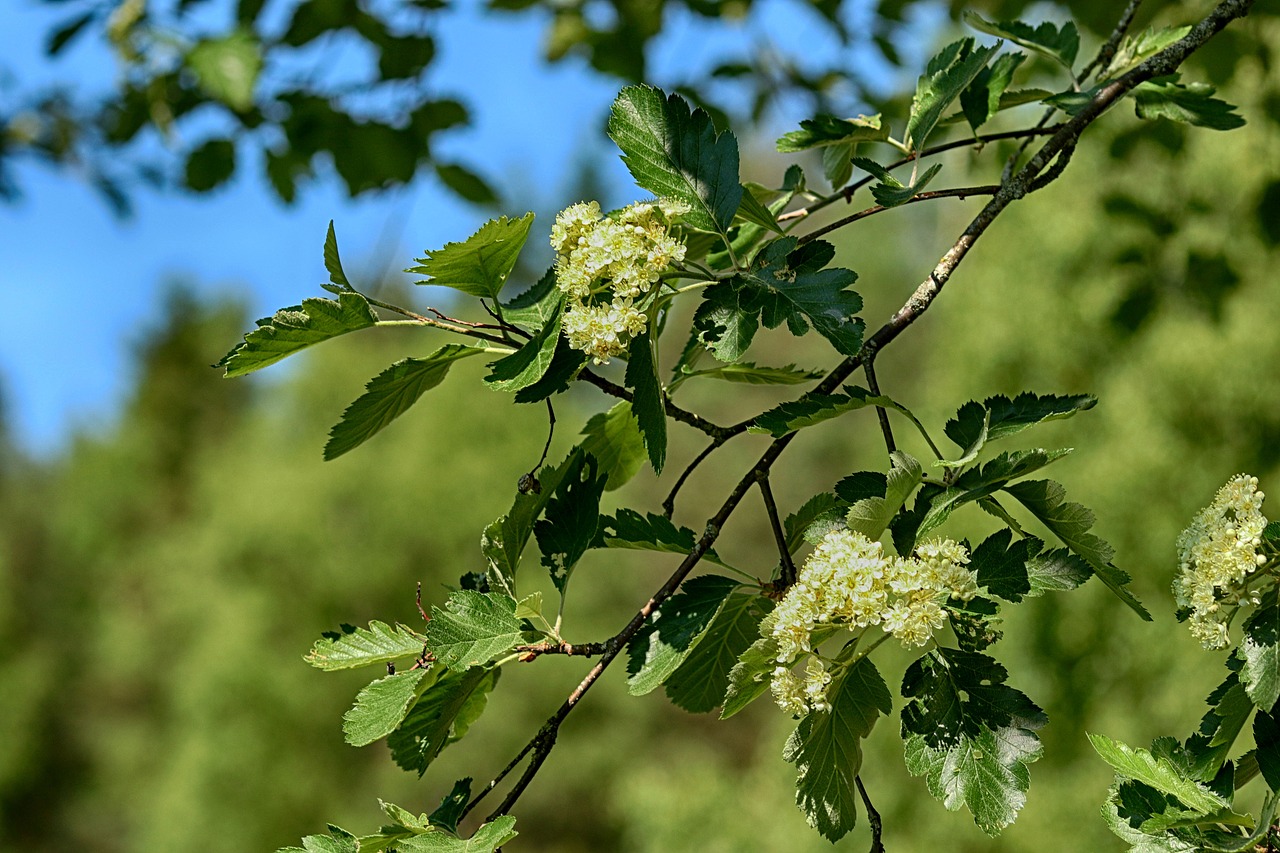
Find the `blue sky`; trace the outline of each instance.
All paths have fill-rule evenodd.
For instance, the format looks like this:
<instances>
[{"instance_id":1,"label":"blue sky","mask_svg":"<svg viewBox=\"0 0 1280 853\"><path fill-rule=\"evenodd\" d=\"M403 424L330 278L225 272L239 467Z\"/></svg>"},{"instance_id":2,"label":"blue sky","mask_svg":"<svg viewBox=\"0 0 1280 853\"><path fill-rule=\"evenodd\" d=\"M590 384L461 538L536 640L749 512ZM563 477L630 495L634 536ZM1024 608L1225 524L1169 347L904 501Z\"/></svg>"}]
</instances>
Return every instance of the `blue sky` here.
<instances>
[{"instance_id":1,"label":"blue sky","mask_svg":"<svg viewBox=\"0 0 1280 853\"><path fill-rule=\"evenodd\" d=\"M72 432L108 422L129 382L129 348L153 316L167 285L180 280L203 292L230 291L241 295L258 317L318 292L324 277L321 250L327 221L334 219L347 267L404 266L424 250L467 237L488 215L451 197L430 177L403 189L349 200L335 178L307 185L294 207L281 204L264 184L256 163L245 159L232 183L209 195L139 190L132 219L118 220L94 191L70 174L31 164L16 170L25 198L19 204L0 203L0 290L7 310L0 312L0 380L9 420L20 446L39 455L55 452ZM542 16L485 14L473 1L442 15L438 37L440 52L427 77L437 89L452 93L472 107L473 126L440 138L437 154L480 165L498 187L516 187L511 196L555 202L571 180L574 158L602 153L603 175L619 204L640 195L600 131L619 84L591 73L580 60L548 66L541 60ZM822 62L839 50L813 13L796 0L765 0L745 25L714 31L689 18L673 18L649 59L657 80L681 79L728 56L763 33L786 33L784 47L803 45L805 61ZM0 65L22 86L111 81L116 69L105 45L86 36L54 63L42 55L47 32L67 14L64 7L13 0L5 13L6 51ZM773 121L779 128L804 116L779 115ZM863 71L883 78L883 68Z\"/></svg>"}]
</instances>

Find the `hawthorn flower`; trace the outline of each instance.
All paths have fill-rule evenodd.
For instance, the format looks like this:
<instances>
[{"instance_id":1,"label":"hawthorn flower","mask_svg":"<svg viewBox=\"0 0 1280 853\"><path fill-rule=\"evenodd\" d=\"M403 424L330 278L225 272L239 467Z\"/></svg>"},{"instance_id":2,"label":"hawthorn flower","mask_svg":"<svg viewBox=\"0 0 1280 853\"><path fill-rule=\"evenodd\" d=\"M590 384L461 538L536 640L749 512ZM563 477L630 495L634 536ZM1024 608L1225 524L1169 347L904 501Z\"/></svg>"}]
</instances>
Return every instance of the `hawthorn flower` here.
<instances>
[{"instance_id":1,"label":"hawthorn flower","mask_svg":"<svg viewBox=\"0 0 1280 853\"><path fill-rule=\"evenodd\" d=\"M967 601L978 593L976 574L966 568L970 558L965 547L951 540L924 542L907 559L884 554L883 545L847 528L828 533L812 553L774 612L769 635L777 642L778 650L771 690L781 709L793 714L830 709L825 693L832 676L812 651L812 634L817 627L826 625L855 630L877 625L907 647L925 645L946 622L945 602L953 598ZM800 656L808 657L803 681L791 671Z\"/></svg>"},{"instance_id":2,"label":"hawthorn flower","mask_svg":"<svg viewBox=\"0 0 1280 853\"><path fill-rule=\"evenodd\" d=\"M1229 644L1227 620L1244 589L1244 580L1266 562L1266 557L1257 552L1267 520L1260 512L1264 494L1257 489L1258 479L1242 473L1228 481L1218 492L1211 504L1200 511L1176 540L1180 570L1172 585L1178 606L1190 609L1190 630L1206 649L1222 649Z\"/></svg>"},{"instance_id":3,"label":"hawthorn flower","mask_svg":"<svg viewBox=\"0 0 1280 853\"><path fill-rule=\"evenodd\" d=\"M569 297L563 328L571 346L592 356L597 364L625 351L632 337L645 331L647 299L665 271L685 258L686 247L669 233L667 219L686 210L665 202L637 202L611 216L604 216L597 201L575 204L560 213L552 227L551 244L556 252L556 284Z\"/></svg>"}]
</instances>

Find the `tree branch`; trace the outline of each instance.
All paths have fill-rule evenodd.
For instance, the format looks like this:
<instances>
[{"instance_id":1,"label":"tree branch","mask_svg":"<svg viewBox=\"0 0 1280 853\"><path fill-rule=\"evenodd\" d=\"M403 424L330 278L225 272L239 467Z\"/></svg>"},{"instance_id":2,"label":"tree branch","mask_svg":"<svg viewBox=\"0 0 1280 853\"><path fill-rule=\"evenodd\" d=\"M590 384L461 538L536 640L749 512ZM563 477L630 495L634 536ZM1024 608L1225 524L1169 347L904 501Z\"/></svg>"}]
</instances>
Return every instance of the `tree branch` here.
<instances>
[{"instance_id":1,"label":"tree branch","mask_svg":"<svg viewBox=\"0 0 1280 853\"><path fill-rule=\"evenodd\" d=\"M876 205L845 217L802 236L798 241L798 245L803 245L826 234L873 215L908 204L953 197L963 200L969 197L981 195L986 196L995 195L1000 189L1000 185L985 185L980 186L921 192L899 205L890 206Z\"/></svg>"},{"instance_id":2,"label":"tree branch","mask_svg":"<svg viewBox=\"0 0 1280 853\"><path fill-rule=\"evenodd\" d=\"M882 823L880 815L873 805L859 775L855 775L855 783L867 813L869 827L872 837L872 843L869 853L884 853L885 849L882 842Z\"/></svg>"},{"instance_id":3,"label":"tree branch","mask_svg":"<svg viewBox=\"0 0 1280 853\"><path fill-rule=\"evenodd\" d=\"M729 437L727 429L711 422L694 413L677 406L664 394L666 415L676 420L693 427L713 438ZM595 386L607 394L626 401L631 402L634 396L631 391L588 369L583 369L579 374L579 378Z\"/></svg>"},{"instance_id":4,"label":"tree branch","mask_svg":"<svg viewBox=\"0 0 1280 853\"><path fill-rule=\"evenodd\" d=\"M720 439L715 439L687 465L662 504L665 516L669 519L673 516L676 497L690 475L710 454L725 442Z\"/></svg>"},{"instance_id":5,"label":"tree branch","mask_svg":"<svg viewBox=\"0 0 1280 853\"><path fill-rule=\"evenodd\" d=\"M792 559L769 482L768 470L758 472L757 479L771 527L779 553L781 564L781 569L778 588L784 590L794 584L797 576L796 568Z\"/></svg>"},{"instance_id":6,"label":"tree branch","mask_svg":"<svg viewBox=\"0 0 1280 853\"><path fill-rule=\"evenodd\" d=\"M897 450L887 412L882 406L877 406L876 410L882 433L884 437L887 451L891 456ZM863 369L868 381L868 387L872 394L877 397L881 395L874 369L874 359L868 357L863 364Z\"/></svg>"}]
</instances>

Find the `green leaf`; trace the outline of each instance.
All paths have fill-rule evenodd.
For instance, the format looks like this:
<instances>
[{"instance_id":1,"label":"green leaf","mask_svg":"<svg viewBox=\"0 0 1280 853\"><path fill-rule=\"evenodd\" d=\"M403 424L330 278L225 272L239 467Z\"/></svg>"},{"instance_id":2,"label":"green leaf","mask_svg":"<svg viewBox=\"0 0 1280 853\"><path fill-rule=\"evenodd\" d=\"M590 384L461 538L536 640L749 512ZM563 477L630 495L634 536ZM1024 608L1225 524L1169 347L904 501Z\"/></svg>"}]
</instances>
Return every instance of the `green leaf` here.
<instances>
[{"instance_id":1,"label":"green leaf","mask_svg":"<svg viewBox=\"0 0 1280 853\"><path fill-rule=\"evenodd\" d=\"M339 423L333 427L324 449L324 460L332 460L359 446L375 435L410 408L427 391L439 385L446 377L454 361L484 353L484 349L458 344L447 344L425 358L406 358L396 362L366 384L366 392L348 406Z\"/></svg>"},{"instance_id":2,"label":"green leaf","mask_svg":"<svg viewBox=\"0 0 1280 853\"><path fill-rule=\"evenodd\" d=\"M516 602L504 593L484 593L468 590L461 590L450 594L444 609L432 607L432 619L426 625L427 646L440 662L454 670L490 663L513 648L521 639L520 620L515 616Z\"/></svg>"},{"instance_id":3,"label":"green leaf","mask_svg":"<svg viewBox=\"0 0 1280 853\"><path fill-rule=\"evenodd\" d=\"M1280 604L1274 587L1266 592L1257 608L1244 625L1244 636L1236 652L1244 663L1240 676L1249 696L1259 708L1271 709L1280 697Z\"/></svg>"},{"instance_id":4,"label":"green leaf","mask_svg":"<svg viewBox=\"0 0 1280 853\"><path fill-rule=\"evenodd\" d=\"M628 690L631 695L646 695L666 681L679 667L702 638L725 599L740 585L738 581L715 575L704 575L685 581L680 592L665 601L629 643Z\"/></svg>"},{"instance_id":5,"label":"green leaf","mask_svg":"<svg viewBox=\"0 0 1280 853\"><path fill-rule=\"evenodd\" d=\"M1233 745L1249 716L1255 707L1241 683L1238 672L1232 671L1207 699L1210 708L1203 717L1196 733L1187 739L1185 751L1190 758L1189 774L1196 780L1208 783L1213 781L1228 759ZM1228 667L1237 670L1240 666L1239 658L1229 658ZM1261 756L1260 741L1257 755ZM1257 731L1255 719L1255 736Z\"/></svg>"},{"instance_id":6,"label":"green leaf","mask_svg":"<svg viewBox=\"0 0 1280 853\"><path fill-rule=\"evenodd\" d=\"M435 162L435 170L437 175L445 185L463 199L477 205L492 205L498 202L497 195L484 179L466 167L455 163Z\"/></svg>"},{"instance_id":7,"label":"green leaf","mask_svg":"<svg viewBox=\"0 0 1280 853\"><path fill-rule=\"evenodd\" d=\"M372 682L359 692L354 705L343 717L343 729L346 742L353 746L364 746L388 735L400 725L413 702L418 697L424 678L430 671L426 669L418 669L387 676Z\"/></svg>"},{"instance_id":8,"label":"green leaf","mask_svg":"<svg viewBox=\"0 0 1280 853\"><path fill-rule=\"evenodd\" d=\"M676 706L693 713L711 712L724 701L729 684L730 671L737 665L739 657L759 636L759 624L763 616L771 611L774 605L769 599L757 594L736 591L724 599L708 627L678 667L665 681L666 694Z\"/></svg>"},{"instance_id":9,"label":"green leaf","mask_svg":"<svg viewBox=\"0 0 1280 853\"><path fill-rule=\"evenodd\" d=\"M1013 73L1024 60L1026 55L1018 53L1000 55L990 66L982 70L960 96L960 102L964 117L976 134L978 128L1003 108L1007 108L1002 99L1012 80ZM1038 100L1044 95L1038 94L1030 100Z\"/></svg>"},{"instance_id":10,"label":"green leaf","mask_svg":"<svg viewBox=\"0 0 1280 853\"><path fill-rule=\"evenodd\" d=\"M1213 97L1216 90L1208 84L1194 83L1185 86L1177 83L1178 75L1170 75L1141 83L1132 90L1136 112L1139 118L1148 119L1162 118L1217 130L1231 130L1245 125L1245 119L1236 113L1234 105Z\"/></svg>"},{"instance_id":11,"label":"green leaf","mask_svg":"<svg viewBox=\"0 0 1280 853\"><path fill-rule=\"evenodd\" d=\"M1157 757L1147 750L1133 748L1102 735L1088 734L1089 738L1096 752L1121 776L1141 782L1177 799L1188 807L1204 814L1210 814L1229 807L1229 803L1196 781L1187 777L1169 760Z\"/></svg>"},{"instance_id":12,"label":"green leaf","mask_svg":"<svg viewBox=\"0 0 1280 853\"><path fill-rule=\"evenodd\" d=\"M470 726L482 713L487 702L487 696L496 683L501 671L475 667L462 672L448 671L436 680L411 709L399 727L387 737L394 761L405 770L416 770L421 776L444 747L463 737Z\"/></svg>"},{"instance_id":13,"label":"green leaf","mask_svg":"<svg viewBox=\"0 0 1280 853\"><path fill-rule=\"evenodd\" d=\"M597 459L603 471L608 474L604 490L609 491L619 488L631 479L639 470L646 458L645 446L632 410L632 404L627 401L620 401L607 412L595 414L588 420L581 433L584 438L581 444L583 450Z\"/></svg>"},{"instance_id":14,"label":"green leaf","mask_svg":"<svg viewBox=\"0 0 1280 853\"><path fill-rule=\"evenodd\" d=\"M823 171L824 176L834 191L848 184L852 174L852 158L856 152L857 146L851 143L842 143L821 148Z\"/></svg>"},{"instance_id":15,"label":"green leaf","mask_svg":"<svg viewBox=\"0 0 1280 853\"><path fill-rule=\"evenodd\" d=\"M948 45L930 61L926 73L919 78L906 129L906 142L915 151L921 151L927 138L941 118L943 112L971 83L1001 47L1000 43L990 47L974 49L974 40L969 38Z\"/></svg>"},{"instance_id":16,"label":"green leaf","mask_svg":"<svg viewBox=\"0 0 1280 853\"><path fill-rule=\"evenodd\" d=\"M208 192L221 185L231 178L235 170L236 149L234 143L228 139L209 139L189 153L185 168L184 182L187 188L197 192Z\"/></svg>"},{"instance_id":17,"label":"green leaf","mask_svg":"<svg viewBox=\"0 0 1280 853\"><path fill-rule=\"evenodd\" d=\"M562 314L564 310L563 292L556 285L556 269L553 264L535 284L523 291L508 302L499 305L502 317L506 322L524 327L530 331L540 330L558 314Z\"/></svg>"},{"instance_id":18,"label":"green leaf","mask_svg":"<svg viewBox=\"0 0 1280 853\"><path fill-rule=\"evenodd\" d=\"M855 356L861 348L864 322L855 316L862 306L862 297L848 288L858 279L855 272L841 268L824 268L834 257L834 247L824 241L814 241L799 247L796 237L786 237L774 241L764 248L740 279L739 286L751 293L760 306L761 321L766 328L776 328L785 321L791 333L798 336L807 332L810 324L843 355Z\"/></svg>"},{"instance_id":19,"label":"green leaf","mask_svg":"<svg viewBox=\"0 0 1280 853\"><path fill-rule=\"evenodd\" d=\"M461 243L449 243L439 250L426 252L425 257L418 259L418 264L406 271L430 277L417 284L445 286L457 289L476 297L496 300L514 266L529 233L534 217L532 212L511 221L505 216L487 222L474 234Z\"/></svg>"},{"instance_id":20,"label":"green leaf","mask_svg":"<svg viewBox=\"0 0 1280 853\"><path fill-rule=\"evenodd\" d=\"M533 384L516 392L515 399L516 403L528 403L539 402L568 389L569 383L574 380L587 359L586 353L570 347L567 338L561 336L557 341L551 363L541 378Z\"/></svg>"},{"instance_id":21,"label":"green leaf","mask_svg":"<svg viewBox=\"0 0 1280 853\"><path fill-rule=\"evenodd\" d=\"M643 515L631 509L621 508L614 517L602 516L597 540L592 547L637 549L679 554L689 554L694 548L697 541L692 529L676 526L669 518L651 513Z\"/></svg>"},{"instance_id":22,"label":"green leaf","mask_svg":"<svg viewBox=\"0 0 1280 853\"><path fill-rule=\"evenodd\" d=\"M1265 710L1259 709L1254 718L1253 733L1259 770L1270 789L1274 791L1280 788L1280 720Z\"/></svg>"},{"instance_id":23,"label":"green leaf","mask_svg":"<svg viewBox=\"0 0 1280 853\"><path fill-rule=\"evenodd\" d=\"M880 715L887 715L891 709L891 699L887 686L869 658L863 657L834 679L828 688L829 712L813 712L805 716L784 747L784 759L796 765L798 770L796 802L811 825L832 842L839 840L855 826L859 799L855 781L862 763L861 740L869 734Z\"/></svg>"},{"instance_id":24,"label":"green leaf","mask_svg":"<svg viewBox=\"0 0 1280 853\"><path fill-rule=\"evenodd\" d=\"M743 191L738 176L739 161L736 140L730 132L716 133L710 116L702 109L691 110L688 103L677 95L666 96L657 88L645 85L624 87L613 104L608 125L609 135L623 152L623 160L638 185L660 196L689 204L691 210L682 218L686 224L696 229L725 235L739 206Z\"/></svg>"},{"instance_id":25,"label":"green leaf","mask_svg":"<svg viewBox=\"0 0 1280 853\"><path fill-rule=\"evenodd\" d=\"M865 389L855 386L844 386L848 394L808 394L796 400L781 404L757 416L748 428L748 432L769 434L776 438L801 429L818 424L846 413L871 406L882 406L899 410L899 405L887 397L873 395Z\"/></svg>"},{"instance_id":26,"label":"green leaf","mask_svg":"<svg viewBox=\"0 0 1280 853\"><path fill-rule=\"evenodd\" d=\"M326 632L315 644L303 660L318 669L332 671L387 663L404 658L421 656L425 642L423 636L400 624L393 627L380 621L372 621L367 629L344 624L340 632Z\"/></svg>"},{"instance_id":27,"label":"green leaf","mask_svg":"<svg viewBox=\"0 0 1280 853\"><path fill-rule=\"evenodd\" d=\"M785 540L789 553L795 554L803 542L817 543L827 532L845 525L845 516L851 503L833 494L824 492L817 494L784 520L783 525ZM883 495L883 487L879 492Z\"/></svg>"},{"instance_id":28,"label":"green leaf","mask_svg":"<svg viewBox=\"0 0 1280 853\"><path fill-rule=\"evenodd\" d=\"M1071 70L1079 49L1079 34L1074 23L1068 22L1060 28L1050 22L1044 22L1035 27L1018 20L990 22L973 12L965 12L963 17L966 24L982 32L1008 40L1047 57Z\"/></svg>"},{"instance_id":29,"label":"green leaf","mask_svg":"<svg viewBox=\"0 0 1280 853\"><path fill-rule=\"evenodd\" d=\"M635 392L632 407L653 470L660 474L665 462L667 441L665 399L664 392L658 379L654 353L649 333L646 332L632 339L629 350L629 359L625 374L625 384Z\"/></svg>"},{"instance_id":30,"label":"green leaf","mask_svg":"<svg viewBox=\"0 0 1280 853\"><path fill-rule=\"evenodd\" d=\"M271 317L256 321L258 328L246 334L244 341L228 353L216 366L225 367L225 377L238 377L271 365L305 348L344 334L375 325L379 320L366 299L357 293L341 293L336 301L323 298L307 298L300 305L280 310Z\"/></svg>"},{"instance_id":31,"label":"green leaf","mask_svg":"<svg viewBox=\"0 0 1280 853\"><path fill-rule=\"evenodd\" d=\"M1097 74L1099 80L1115 79L1131 70L1151 56L1161 51L1187 35L1191 29L1190 25L1181 27L1149 28L1134 36L1125 36L1108 66Z\"/></svg>"},{"instance_id":32,"label":"green leaf","mask_svg":"<svg viewBox=\"0 0 1280 853\"><path fill-rule=\"evenodd\" d=\"M512 581L529 538L533 533L535 522L542 513L566 473L580 457L576 450L559 465L543 467L540 473L541 490L530 493L518 493L509 512L486 527L481 538L482 551L488 565L488 570L509 594L513 594Z\"/></svg>"},{"instance_id":33,"label":"green leaf","mask_svg":"<svg viewBox=\"0 0 1280 853\"><path fill-rule=\"evenodd\" d=\"M557 589L563 594L571 571L595 539L600 522L599 503L608 474L599 473L596 459L578 449L571 456L563 475L546 505L545 518L534 525L534 530L542 555L541 559Z\"/></svg>"},{"instance_id":34,"label":"green leaf","mask_svg":"<svg viewBox=\"0 0 1280 853\"><path fill-rule=\"evenodd\" d=\"M1011 823L1025 803L1029 780L1028 765L1039 758L1043 749L1035 732L1048 721L1042 711L1022 693L1006 685L1007 670L986 654L941 648L931 651L911 665L903 676L902 695L909 700L901 715L907 768L914 775L925 775L929 792L953 812L966 804L980 829L992 836Z\"/></svg>"},{"instance_id":35,"label":"green leaf","mask_svg":"<svg viewBox=\"0 0 1280 853\"><path fill-rule=\"evenodd\" d=\"M737 214L738 218L767 231L772 231L778 234L784 233L773 212L758 200L750 190L745 187Z\"/></svg>"},{"instance_id":36,"label":"green leaf","mask_svg":"<svg viewBox=\"0 0 1280 853\"><path fill-rule=\"evenodd\" d=\"M968 568L977 574L978 583L993 594L1012 602L1017 602L1030 592L1031 586L1027 572L1027 563L1031 556L1039 552L1044 543L1033 537L1026 537L1012 543L1012 531L1004 527L987 538L973 550Z\"/></svg>"},{"instance_id":37,"label":"green leaf","mask_svg":"<svg viewBox=\"0 0 1280 853\"><path fill-rule=\"evenodd\" d=\"M339 253L333 219L329 221L324 248L324 261L326 269L330 276L330 282L345 290L351 289L350 283L343 269Z\"/></svg>"},{"instance_id":38,"label":"green leaf","mask_svg":"<svg viewBox=\"0 0 1280 853\"><path fill-rule=\"evenodd\" d=\"M968 470L952 485L932 497L929 509L921 521L915 535L918 540L946 521L954 509L964 504L986 498L1012 481L1039 469L1068 454L1070 449L1053 450L1035 449L1003 453L980 468Z\"/></svg>"},{"instance_id":39,"label":"green leaf","mask_svg":"<svg viewBox=\"0 0 1280 853\"><path fill-rule=\"evenodd\" d=\"M854 503L849 510L846 517L850 528L863 534L873 541L878 540L888 527L890 522L922 480L923 473L919 462L911 456L901 451L891 453L891 468L887 475L885 497L867 497Z\"/></svg>"},{"instance_id":40,"label":"green leaf","mask_svg":"<svg viewBox=\"0 0 1280 853\"><path fill-rule=\"evenodd\" d=\"M280 848L276 853L360 853L360 844L354 836L337 827L330 825L330 836L309 835L302 839L303 847Z\"/></svg>"},{"instance_id":41,"label":"green leaf","mask_svg":"<svg viewBox=\"0 0 1280 853\"><path fill-rule=\"evenodd\" d=\"M431 831L399 842L396 848L399 853L493 853L516 837L519 833L514 830L516 819L510 815L496 818L491 822L481 826L470 839L463 840L439 830Z\"/></svg>"},{"instance_id":42,"label":"green leaf","mask_svg":"<svg viewBox=\"0 0 1280 853\"><path fill-rule=\"evenodd\" d=\"M778 644L773 637L763 636L756 639L739 657L738 661L730 671L720 719L729 719L769 690L770 676L777 664ZM765 622L761 624L759 633L766 633Z\"/></svg>"},{"instance_id":43,"label":"green leaf","mask_svg":"<svg viewBox=\"0 0 1280 853\"><path fill-rule=\"evenodd\" d=\"M884 207L894 207L905 203L924 189L941 170L941 164L936 164L917 176L916 181L909 186L902 183L884 167L867 158L854 156L852 163L877 178L879 182L870 189L877 203Z\"/></svg>"},{"instance_id":44,"label":"green leaf","mask_svg":"<svg viewBox=\"0 0 1280 853\"><path fill-rule=\"evenodd\" d=\"M759 326L759 304L751 292L741 288L731 281L722 281L704 290L704 300L695 311L694 326L702 342L720 361L735 362L740 359L750 345Z\"/></svg>"},{"instance_id":45,"label":"green leaf","mask_svg":"<svg viewBox=\"0 0 1280 853\"><path fill-rule=\"evenodd\" d=\"M1129 582L1128 575L1110 563L1114 551L1108 543L1088 531L1094 520L1093 513L1082 505L1065 501L1064 487L1052 481L1036 480L1007 485L1004 489L1023 504L1073 552L1085 560L1103 583L1109 588L1127 605L1146 621L1151 621L1151 616L1136 598L1123 586Z\"/></svg>"},{"instance_id":46,"label":"green leaf","mask_svg":"<svg viewBox=\"0 0 1280 853\"><path fill-rule=\"evenodd\" d=\"M1130 845L1129 853L1198 853L1204 848L1164 832L1157 835L1150 835L1138 829L1143 817L1151 813L1150 807L1145 804L1137 810L1139 814L1123 805L1123 801L1134 799L1136 789L1141 787L1144 793L1149 792L1152 797L1159 797L1158 793L1132 782L1114 784L1110 789L1108 798L1102 809L1103 819L1110 830Z\"/></svg>"},{"instance_id":47,"label":"green leaf","mask_svg":"<svg viewBox=\"0 0 1280 853\"><path fill-rule=\"evenodd\" d=\"M484 380L493 389L512 392L530 387L540 380L550 368L561 336L563 313L557 310L543 327L516 351L492 364L490 373ZM563 304L565 294L561 293L556 301L557 307Z\"/></svg>"},{"instance_id":48,"label":"green leaf","mask_svg":"<svg viewBox=\"0 0 1280 853\"><path fill-rule=\"evenodd\" d=\"M1039 423L1071 417L1077 413L1093 408L1098 401L1093 395L1039 395L1025 392L1010 400L1002 394L988 398L981 404L971 401L962 406L944 428L945 434L960 447L964 449L966 457L973 457L988 442L1013 436Z\"/></svg>"},{"instance_id":49,"label":"green leaf","mask_svg":"<svg viewBox=\"0 0 1280 853\"><path fill-rule=\"evenodd\" d=\"M254 89L263 65L262 47L250 32L237 30L220 38L197 42L186 56L187 65L195 75L199 86L211 97L239 112L248 111L254 104Z\"/></svg>"},{"instance_id":50,"label":"green leaf","mask_svg":"<svg viewBox=\"0 0 1280 853\"><path fill-rule=\"evenodd\" d=\"M823 371L799 369L793 363L780 368L756 365L750 361L737 364L726 364L705 370L687 371L682 374L685 378L706 377L736 383L758 385L796 385L819 379L824 375Z\"/></svg>"},{"instance_id":51,"label":"green leaf","mask_svg":"<svg viewBox=\"0 0 1280 853\"><path fill-rule=\"evenodd\" d=\"M1083 584L1094 574L1088 563L1067 549L1056 549L1041 553L1031 558L1026 565L1027 575L1031 588L1028 595L1034 597L1050 591L1069 591Z\"/></svg>"},{"instance_id":52,"label":"green leaf","mask_svg":"<svg viewBox=\"0 0 1280 853\"><path fill-rule=\"evenodd\" d=\"M456 781L449 794L444 797L438 807L427 817L426 821L429 825L441 827L456 834L458 825L464 816L464 810L471 798L472 777L466 777Z\"/></svg>"},{"instance_id":53,"label":"green leaf","mask_svg":"<svg viewBox=\"0 0 1280 853\"><path fill-rule=\"evenodd\" d=\"M870 116L862 115L848 120L820 114L813 119L801 120L801 130L788 132L778 139L776 144L778 152L791 153L819 147L853 145L864 142L884 142L890 137L890 127L883 123L880 113Z\"/></svg>"}]
</instances>

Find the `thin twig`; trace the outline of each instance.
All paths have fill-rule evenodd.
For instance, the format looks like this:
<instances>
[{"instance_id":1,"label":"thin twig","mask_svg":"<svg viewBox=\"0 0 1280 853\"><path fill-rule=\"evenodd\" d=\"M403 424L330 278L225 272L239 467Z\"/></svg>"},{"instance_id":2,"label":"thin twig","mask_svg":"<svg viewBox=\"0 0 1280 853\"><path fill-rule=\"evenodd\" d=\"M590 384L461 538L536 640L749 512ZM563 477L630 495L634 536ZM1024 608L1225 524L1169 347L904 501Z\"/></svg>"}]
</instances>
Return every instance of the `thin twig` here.
<instances>
[{"instance_id":1,"label":"thin twig","mask_svg":"<svg viewBox=\"0 0 1280 853\"><path fill-rule=\"evenodd\" d=\"M876 411L886 445L887 451L891 456L897 450L887 412L882 406L877 406ZM874 360L868 357L863 364L864 372L867 378L869 389L874 396L881 396L874 369Z\"/></svg>"},{"instance_id":2,"label":"thin twig","mask_svg":"<svg viewBox=\"0 0 1280 853\"><path fill-rule=\"evenodd\" d=\"M867 812L868 824L872 837L872 843L869 853L884 853L885 848L882 842L882 823L880 815L873 805L859 775L855 775L855 783Z\"/></svg>"},{"instance_id":3,"label":"thin twig","mask_svg":"<svg viewBox=\"0 0 1280 853\"><path fill-rule=\"evenodd\" d=\"M662 504L665 516L669 519L673 516L676 497L691 474L710 454L725 442L715 439L687 465Z\"/></svg>"},{"instance_id":4,"label":"thin twig","mask_svg":"<svg viewBox=\"0 0 1280 853\"><path fill-rule=\"evenodd\" d=\"M995 195L1000 189L1000 184L921 192L898 205L888 206L876 205L835 221L803 236L798 241L798 245L803 245L826 234L868 217L905 205L945 198L957 198L963 200L969 197Z\"/></svg>"},{"instance_id":5,"label":"thin twig","mask_svg":"<svg viewBox=\"0 0 1280 853\"><path fill-rule=\"evenodd\" d=\"M1101 71L1106 69L1115 55L1121 41L1132 24L1137 11L1143 0L1130 0L1113 30L1090 63L1084 67L1077 77L1077 83L1083 83L1095 69Z\"/></svg>"},{"instance_id":6,"label":"thin twig","mask_svg":"<svg viewBox=\"0 0 1280 853\"><path fill-rule=\"evenodd\" d=\"M537 474L546 461L555 431L556 417L552 400L549 396L546 400L549 422L547 437L538 463L528 472L520 478L520 489L521 493L540 492L540 485L537 480Z\"/></svg>"},{"instance_id":7,"label":"thin twig","mask_svg":"<svg viewBox=\"0 0 1280 853\"><path fill-rule=\"evenodd\" d=\"M518 645L512 650L519 653L521 662L528 662L541 655L549 655L582 656L589 657L604 654L609 646L608 642L603 642L572 644L565 642L554 642L548 641L535 644Z\"/></svg>"},{"instance_id":8,"label":"thin twig","mask_svg":"<svg viewBox=\"0 0 1280 853\"><path fill-rule=\"evenodd\" d=\"M767 469L758 472L757 480L763 499L779 553L781 564L778 589L785 590L795 583L797 572L789 549L769 482L769 476Z\"/></svg>"},{"instance_id":9,"label":"thin twig","mask_svg":"<svg viewBox=\"0 0 1280 853\"><path fill-rule=\"evenodd\" d=\"M843 360L811 393L830 394L858 367L898 337L926 311L971 248L1009 204L1026 195L1033 180L1046 169L1059 152L1075 142L1082 130L1098 118L1110 105L1145 80L1171 73L1193 52L1233 20L1246 14L1255 0L1225 0L1184 37L1096 93L1090 103L1060 129L996 195L974 219L903 306L866 342L858 355ZM673 594L718 538L722 528L753 484L758 482L762 472L767 473L798 433L793 432L773 441L752 468L740 480L707 524L704 532L673 573L619 633L607 642L608 647L586 676L509 766L466 807L469 811L510 772L520 759L532 752L530 762L500 806L486 820L492 820L509 812L537 773L554 746L560 724L663 602Z\"/></svg>"},{"instance_id":10,"label":"thin twig","mask_svg":"<svg viewBox=\"0 0 1280 853\"><path fill-rule=\"evenodd\" d=\"M668 417L693 427L713 438L717 438L729 431L725 428L717 425L694 413L676 406L668 397L665 401L665 411ZM579 378L595 386L607 394L629 402L633 400L634 394L629 390L588 369L583 369L579 374Z\"/></svg>"}]
</instances>

